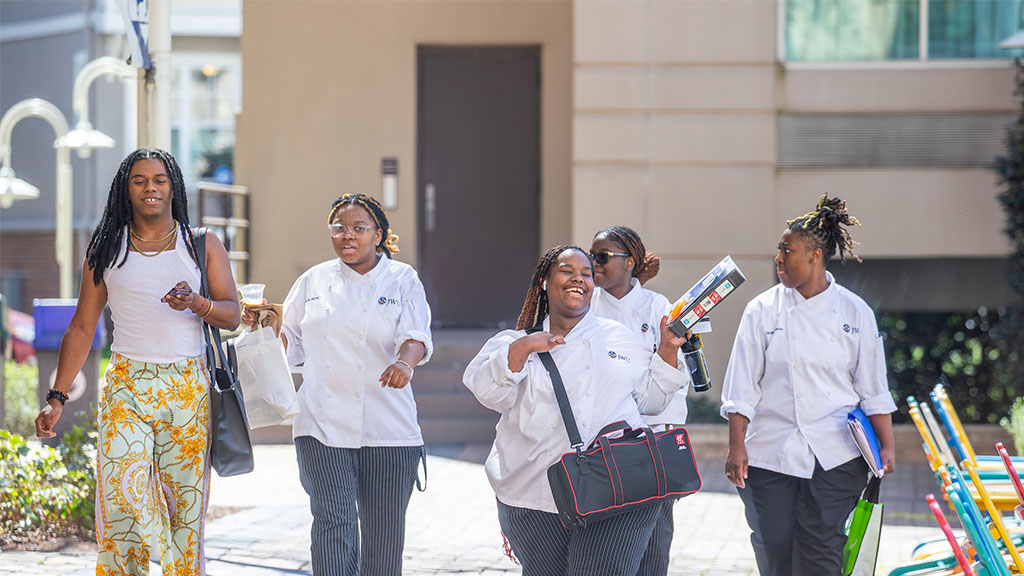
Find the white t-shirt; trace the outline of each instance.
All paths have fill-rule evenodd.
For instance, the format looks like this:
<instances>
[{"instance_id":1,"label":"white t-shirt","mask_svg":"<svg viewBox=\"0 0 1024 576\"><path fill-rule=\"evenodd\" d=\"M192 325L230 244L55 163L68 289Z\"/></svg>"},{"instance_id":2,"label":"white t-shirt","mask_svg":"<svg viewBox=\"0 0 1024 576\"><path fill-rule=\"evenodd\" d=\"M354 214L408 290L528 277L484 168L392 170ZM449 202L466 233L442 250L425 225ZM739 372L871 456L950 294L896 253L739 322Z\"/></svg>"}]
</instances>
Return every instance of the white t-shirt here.
<instances>
[{"instance_id":1,"label":"white t-shirt","mask_svg":"<svg viewBox=\"0 0 1024 576\"><path fill-rule=\"evenodd\" d=\"M829 285L825 291L807 300L796 290L777 284L748 303L739 326L723 385L721 414L738 413L750 419L746 440L749 465L802 478L812 477L816 459L826 471L861 455L848 430L847 414L859 406L868 415L892 413L896 408L888 388L882 340L873 312L861 298L836 283L831 274L826 272Z\"/></svg>"},{"instance_id":2,"label":"white t-shirt","mask_svg":"<svg viewBox=\"0 0 1024 576\"><path fill-rule=\"evenodd\" d=\"M285 300L282 327L288 341L287 354L290 365L302 365L303 383L298 392L300 411L293 424L293 437L311 436L328 446L346 448L369 446L419 446L422 442L411 383L402 389L382 388L378 379L387 366L395 362L401 346L407 339L422 342L426 349L420 365L428 361L433 349L430 331L431 316L422 285L413 267L383 256L371 271L362 276L336 258L313 267L297 279Z\"/></svg>"},{"instance_id":3,"label":"white t-shirt","mask_svg":"<svg viewBox=\"0 0 1024 576\"><path fill-rule=\"evenodd\" d=\"M507 505L557 513L546 475L546 469L571 448L549 376L537 354L530 354L522 370L514 373L508 368L509 345L526 334L521 330L505 330L490 338L465 371L464 383L484 406L500 413L494 444L485 464L485 471L498 499ZM588 312L565 338L566 343L555 347L551 352L564 384L582 440L589 445L605 425L624 420L632 427L642 426L640 412L659 413L672 397L686 382L682 374L632 335L623 325ZM549 330L549 319L544 319L543 330Z\"/></svg>"},{"instance_id":4,"label":"white t-shirt","mask_svg":"<svg viewBox=\"0 0 1024 576\"><path fill-rule=\"evenodd\" d=\"M184 237L179 228L178 237L174 248L152 256L145 256L137 252L129 252L123 266L118 267L127 251L129 231L126 227L120 253L105 271L103 276L113 327L112 351L136 361L156 363L173 363L189 358L205 355L205 343L202 332L202 320L190 310L176 311L161 300L179 281L187 281L194 292L199 294L201 277L198 265L188 252Z\"/></svg>"},{"instance_id":5,"label":"white t-shirt","mask_svg":"<svg viewBox=\"0 0 1024 576\"><path fill-rule=\"evenodd\" d=\"M671 305L664 295L642 287L636 278L631 278L631 290L620 299L615 298L612 294L600 288L594 288L590 309L599 316L617 321L625 325L634 335L642 340L652 351L656 351L660 341L660 324L662 319L668 312ZM659 414L645 417L645 422L650 426L667 424L676 425L685 424L688 411L686 402L686 398L690 377L681 357L678 365L686 377L687 385L674 395L668 407Z\"/></svg>"}]
</instances>

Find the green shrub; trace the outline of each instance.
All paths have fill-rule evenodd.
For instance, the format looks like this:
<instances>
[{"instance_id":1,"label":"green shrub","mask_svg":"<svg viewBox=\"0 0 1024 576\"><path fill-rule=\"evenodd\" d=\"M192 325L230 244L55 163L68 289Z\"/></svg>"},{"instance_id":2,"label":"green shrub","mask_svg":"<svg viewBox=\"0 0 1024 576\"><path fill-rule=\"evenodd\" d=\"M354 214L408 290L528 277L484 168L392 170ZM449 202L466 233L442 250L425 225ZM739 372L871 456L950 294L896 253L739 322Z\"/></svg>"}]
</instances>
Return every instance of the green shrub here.
<instances>
[{"instance_id":1,"label":"green shrub","mask_svg":"<svg viewBox=\"0 0 1024 576\"><path fill-rule=\"evenodd\" d=\"M37 395L38 377L38 367L8 361L4 365L5 372L3 421L0 426L14 433L24 437L34 436L35 432L34 420L38 414L39 404Z\"/></svg>"},{"instance_id":2,"label":"green shrub","mask_svg":"<svg viewBox=\"0 0 1024 576\"><path fill-rule=\"evenodd\" d=\"M971 311L947 313L931 312L889 312L879 314L879 330L883 333L890 388L899 409L893 416L895 422L909 422L908 409L905 400L908 395L932 404L928 394L943 375L948 379L947 393L960 418L966 423L998 423L1022 391L1006 368L1016 362L1014 356L1008 358L991 331L1003 320L999 312L983 308Z\"/></svg>"},{"instance_id":3,"label":"green shrub","mask_svg":"<svg viewBox=\"0 0 1024 576\"><path fill-rule=\"evenodd\" d=\"M93 424L87 426L76 426L62 438L63 443L56 448L43 445L35 448L29 446L22 436L0 429L0 532L15 533L43 529L51 533L71 533L89 537L94 528L94 503L96 483L95 460L95 445L96 433Z\"/></svg>"},{"instance_id":4,"label":"green shrub","mask_svg":"<svg viewBox=\"0 0 1024 576\"><path fill-rule=\"evenodd\" d=\"M1017 398L1010 410L1008 416L1003 418L1000 423L1012 437L1015 449L1018 455L1024 455L1024 398Z\"/></svg>"}]
</instances>

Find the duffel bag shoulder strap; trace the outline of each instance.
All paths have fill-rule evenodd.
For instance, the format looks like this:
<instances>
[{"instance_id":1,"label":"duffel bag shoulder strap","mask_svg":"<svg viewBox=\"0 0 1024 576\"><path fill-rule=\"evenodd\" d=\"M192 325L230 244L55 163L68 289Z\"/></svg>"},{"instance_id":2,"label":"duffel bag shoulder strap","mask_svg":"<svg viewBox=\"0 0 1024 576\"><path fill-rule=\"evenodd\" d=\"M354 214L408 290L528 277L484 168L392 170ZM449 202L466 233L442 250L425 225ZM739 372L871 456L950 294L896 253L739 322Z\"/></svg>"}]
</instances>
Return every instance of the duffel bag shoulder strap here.
<instances>
[{"instance_id":1,"label":"duffel bag shoulder strap","mask_svg":"<svg viewBox=\"0 0 1024 576\"><path fill-rule=\"evenodd\" d=\"M572 448L581 453L584 445L582 441L560 373L550 353L542 352L537 354L550 377L559 408ZM540 325L527 330L528 335L542 330Z\"/></svg>"}]
</instances>

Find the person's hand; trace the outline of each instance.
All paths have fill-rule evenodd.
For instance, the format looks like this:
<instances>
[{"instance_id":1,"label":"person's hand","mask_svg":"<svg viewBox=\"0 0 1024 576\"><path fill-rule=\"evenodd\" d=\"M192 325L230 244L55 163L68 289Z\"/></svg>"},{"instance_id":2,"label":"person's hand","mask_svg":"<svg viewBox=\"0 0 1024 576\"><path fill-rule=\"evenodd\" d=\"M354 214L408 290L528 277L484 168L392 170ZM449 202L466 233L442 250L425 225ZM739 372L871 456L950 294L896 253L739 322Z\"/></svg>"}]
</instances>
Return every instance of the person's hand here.
<instances>
[{"instance_id":1,"label":"person's hand","mask_svg":"<svg viewBox=\"0 0 1024 576\"><path fill-rule=\"evenodd\" d=\"M523 337L530 346L531 351L537 353L548 352L559 345L565 344L565 340L563 336L553 334L549 332L539 331Z\"/></svg>"},{"instance_id":2,"label":"person's hand","mask_svg":"<svg viewBox=\"0 0 1024 576\"><path fill-rule=\"evenodd\" d=\"M161 298L161 302L168 304L173 309L179 311L187 310L192 308L193 304L200 303L189 285L186 281L181 281L174 286L168 293Z\"/></svg>"},{"instance_id":3,"label":"person's hand","mask_svg":"<svg viewBox=\"0 0 1024 576\"><path fill-rule=\"evenodd\" d=\"M725 474L730 482L740 488L745 488L745 482L748 472L748 458L745 443L741 443L730 444L729 451L725 463Z\"/></svg>"},{"instance_id":4,"label":"person's hand","mask_svg":"<svg viewBox=\"0 0 1024 576\"><path fill-rule=\"evenodd\" d=\"M688 331L681 337L677 336L668 326L669 317L667 315L662 317L660 325L660 331L661 337L657 352L668 365L673 366L678 366L678 352L680 348L692 334Z\"/></svg>"},{"instance_id":5,"label":"person's hand","mask_svg":"<svg viewBox=\"0 0 1024 576\"><path fill-rule=\"evenodd\" d=\"M258 312L252 309L247 305L243 303L241 319L241 323L248 327L251 331L257 329L258 316Z\"/></svg>"},{"instance_id":6,"label":"person's hand","mask_svg":"<svg viewBox=\"0 0 1024 576\"><path fill-rule=\"evenodd\" d=\"M387 367L381 375L379 379L382 387L390 387L400 389L406 386L411 380L413 372L412 368L404 362L397 361Z\"/></svg>"},{"instance_id":7,"label":"person's hand","mask_svg":"<svg viewBox=\"0 0 1024 576\"><path fill-rule=\"evenodd\" d=\"M895 450L891 447L882 447L880 450L880 455L882 463L884 467L883 474L886 475L893 473L895 469Z\"/></svg>"},{"instance_id":8,"label":"person's hand","mask_svg":"<svg viewBox=\"0 0 1024 576\"><path fill-rule=\"evenodd\" d=\"M53 428L59 419L62 412L62 406L58 400L53 400L48 402L44 408L39 413L35 421L36 433L38 438L51 438L55 436Z\"/></svg>"}]
</instances>

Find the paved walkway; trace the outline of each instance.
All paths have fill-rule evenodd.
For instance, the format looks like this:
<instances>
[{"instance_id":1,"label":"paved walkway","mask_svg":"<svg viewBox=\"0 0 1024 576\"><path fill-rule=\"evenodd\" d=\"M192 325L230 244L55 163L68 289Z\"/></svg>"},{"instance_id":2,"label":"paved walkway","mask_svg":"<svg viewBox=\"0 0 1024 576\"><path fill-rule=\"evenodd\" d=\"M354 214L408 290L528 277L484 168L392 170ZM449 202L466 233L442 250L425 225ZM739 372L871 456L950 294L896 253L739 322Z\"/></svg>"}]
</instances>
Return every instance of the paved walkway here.
<instances>
[{"instance_id":1,"label":"paved walkway","mask_svg":"<svg viewBox=\"0 0 1024 576\"><path fill-rule=\"evenodd\" d=\"M246 576L310 574L309 529L311 521L306 497L299 483L292 445L256 446L256 473L232 478L213 478L211 507L239 509L208 524L206 544L208 574L212 576ZM408 512L405 575L492 575L519 574L521 570L502 554L502 539L497 521L494 497L481 467L488 446L453 447L441 446L429 450L429 490L414 494ZM708 462L703 465L705 490L680 501L675 508L676 532L669 575L756 576L741 503L718 472L720 464ZM941 536L924 511L923 494L933 488L926 469L904 468L882 485L887 514L878 573L882 575L909 558L914 545L923 539ZM0 574L27 576L91 576L94 572L95 546L83 546L57 553L25 552L0 552ZM159 567L154 564L151 574L160 575Z\"/></svg>"}]
</instances>

